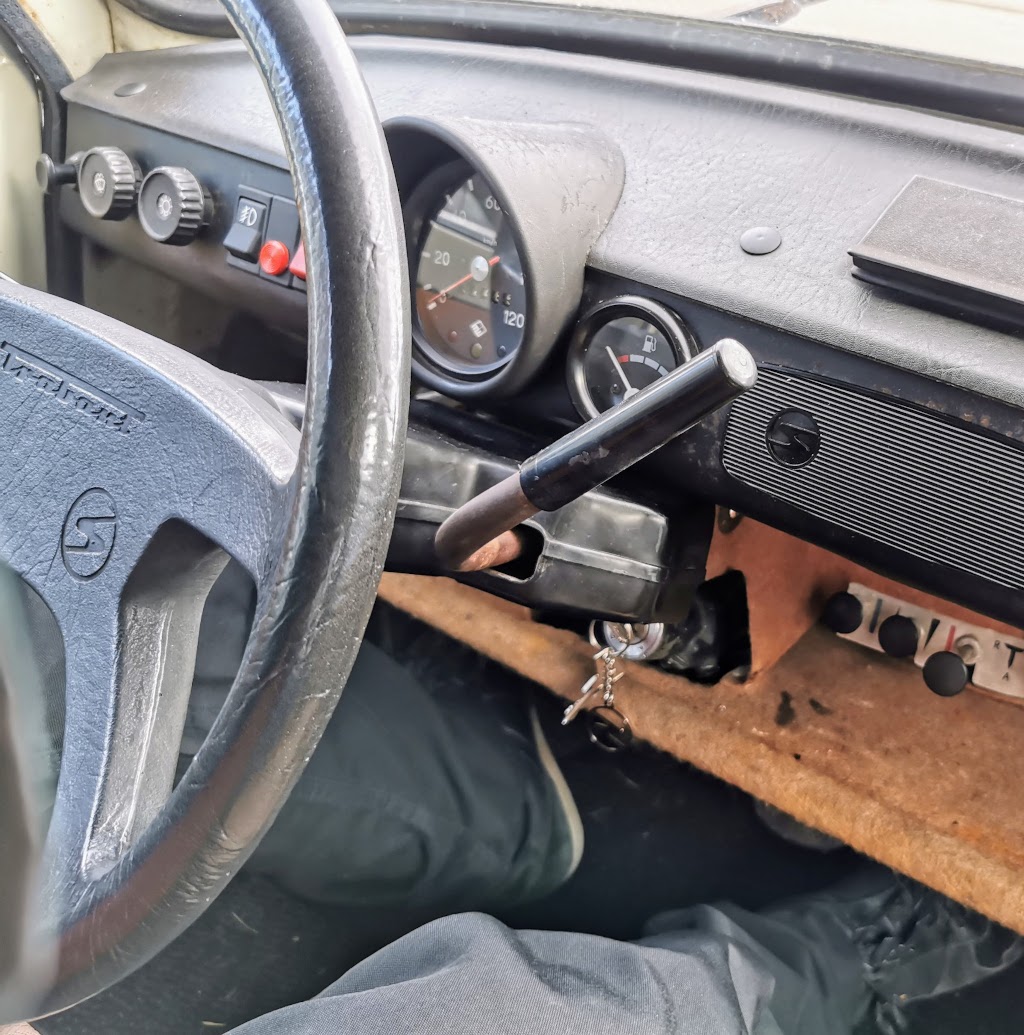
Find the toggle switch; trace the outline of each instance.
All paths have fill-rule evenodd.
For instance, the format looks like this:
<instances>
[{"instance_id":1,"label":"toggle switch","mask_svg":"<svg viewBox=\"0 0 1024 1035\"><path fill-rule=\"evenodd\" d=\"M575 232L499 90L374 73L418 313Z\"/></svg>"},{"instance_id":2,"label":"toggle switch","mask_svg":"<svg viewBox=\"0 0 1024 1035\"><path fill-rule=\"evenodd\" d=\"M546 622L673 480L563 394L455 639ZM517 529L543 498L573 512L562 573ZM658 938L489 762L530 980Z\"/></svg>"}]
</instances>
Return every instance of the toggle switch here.
<instances>
[{"instance_id":1,"label":"toggle switch","mask_svg":"<svg viewBox=\"0 0 1024 1035\"><path fill-rule=\"evenodd\" d=\"M295 277L304 282L306 279L306 267L304 251L304 245L301 241L290 265L289 270Z\"/></svg>"},{"instance_id":2,"label":"toggle switch","mask_svg":"<svg viewBox=\"0 0 1024 1035\"><path fill-rule=\"evenodd\" d=\"M237 258L250 262L256 262L260 252L267 220L268 206L262 202L243 196L239 197L232 225L223 242L225 248Z\"/></svg>"}]
</instances>

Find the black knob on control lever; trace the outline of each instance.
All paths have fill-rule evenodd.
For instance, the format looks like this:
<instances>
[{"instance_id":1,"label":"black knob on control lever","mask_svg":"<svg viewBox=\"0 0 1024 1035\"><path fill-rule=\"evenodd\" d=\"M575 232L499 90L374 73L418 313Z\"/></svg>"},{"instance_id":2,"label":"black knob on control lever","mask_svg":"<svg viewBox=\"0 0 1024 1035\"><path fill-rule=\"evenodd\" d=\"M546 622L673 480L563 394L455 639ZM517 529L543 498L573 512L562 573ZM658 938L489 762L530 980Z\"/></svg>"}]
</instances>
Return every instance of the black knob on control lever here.
<instances>
[{"instance_id":1,"label":"black knob on control lever","mask_svg":"<svg viewBox=\"0 0 1024 1035\"><path fill-rule=\"evenodd\" d=\"M879 628L878 635L879 644L884 652L891 657L900 658L913 656L917 652L919 637L919 631L916 623L907 616L897 614L889 617L882 622Z\"/></svg>"},{"instance_id":2,"label":"black knob on control lever","mask_svg":"<svg viewBox=\"0 0 1024 1035\"><path fill-rule=\"evenodd\" d=\"M923 667L923 675L926 684L931 691L940 696L949 697L955 696L964 690L971 677L971 669L959 654L952 651L939 651L929 657Z\"/></svg>"},{"instance_id":3,"label":"black knob on control lever","mask_svg":"<svg viewBox=\"0 0 1024 1035\"><path fill-rule=\"evenodd\" d=\"M509 560L516 555L516 541L509 531L539 510L554 511L611 479L756 384L757 366L747 349L735 340L726 338L617 407L588 422L523 462L519 473L490 488L448 517L438 530L434 544L441 561L454 570L480 570Z\"/></svg>"},{"instance_id":4,"label":"black knob on control lever","mask_svg":"<svg viewBox=\"0 0 1024 1035\"><path fill-rule=\"evenodd\" d=\"M854 595L847 591L843 591L835 594L829 598L822 614L822 620L826 627L838 634L850 634L859 628L863 620L863 606L860 600Z\"/></svg>"}]
</instances>

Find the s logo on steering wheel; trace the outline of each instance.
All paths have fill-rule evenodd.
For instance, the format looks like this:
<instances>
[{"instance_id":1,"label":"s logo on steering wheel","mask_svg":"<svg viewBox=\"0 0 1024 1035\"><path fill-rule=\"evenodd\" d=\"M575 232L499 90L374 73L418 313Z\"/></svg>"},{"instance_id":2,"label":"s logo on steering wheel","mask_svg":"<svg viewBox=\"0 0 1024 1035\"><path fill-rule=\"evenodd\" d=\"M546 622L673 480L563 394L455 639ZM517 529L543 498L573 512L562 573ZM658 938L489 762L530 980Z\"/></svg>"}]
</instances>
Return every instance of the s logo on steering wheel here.
<instances>
[{"instance_id":1,"label":"s logo on steering wheel","mask_svg":"<svg viewBox=\"0 0 1024 1035\"><path fill-rule=\"evenodd\" d=\"M104 489L92 488L83 493L70 508L63 526L61 541L61 554L66 568L72 576L81 580L88 580L99 574L107 564L113 548L117 526L117 512L112 498Z\"/></svg>"}]
</instances>

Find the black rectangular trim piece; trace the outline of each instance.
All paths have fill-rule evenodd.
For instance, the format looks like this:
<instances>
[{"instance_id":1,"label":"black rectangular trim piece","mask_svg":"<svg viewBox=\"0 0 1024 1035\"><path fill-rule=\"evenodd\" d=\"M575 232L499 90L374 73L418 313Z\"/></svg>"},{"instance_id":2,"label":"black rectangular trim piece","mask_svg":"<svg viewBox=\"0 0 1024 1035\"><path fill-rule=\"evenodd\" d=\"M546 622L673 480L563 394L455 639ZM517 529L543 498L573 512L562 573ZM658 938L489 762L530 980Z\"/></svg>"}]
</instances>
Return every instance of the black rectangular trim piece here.
<instances>
[{"instance_id":1,"label":"black rectangular trim piece","mask_svg":"<svg viewBox=\"0 0 1024 1035\"><path fill-rule=\"evenodd\" d=\"M905 186L856 247L851 250L857 278L907 295L911 301L1024 329L1024 201L924 177L915 177Z\"/></svg>"}]
</instances>

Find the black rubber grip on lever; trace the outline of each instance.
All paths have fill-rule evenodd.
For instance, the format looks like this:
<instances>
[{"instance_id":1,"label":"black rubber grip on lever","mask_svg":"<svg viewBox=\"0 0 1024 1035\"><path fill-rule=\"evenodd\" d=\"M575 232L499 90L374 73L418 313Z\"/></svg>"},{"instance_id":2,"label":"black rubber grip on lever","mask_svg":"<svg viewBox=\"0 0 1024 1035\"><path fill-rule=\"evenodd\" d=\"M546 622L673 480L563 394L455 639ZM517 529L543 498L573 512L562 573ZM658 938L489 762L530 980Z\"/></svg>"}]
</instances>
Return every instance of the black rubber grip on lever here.
<instances>
[{"instance_id":1,"label":"black rubber grip on lever","mask_svg":"<svg viewBox=\"0 0 1024 1035\"><path fill-rule=\"evenodd\" d=\"M726 338L623 403L587 423L525 461L520 470L520 486L527 499L541 511L554 511L612 478L737 397L757 382L757 367L748 350L736 340Z\"/></svg>"}]
</instances>

